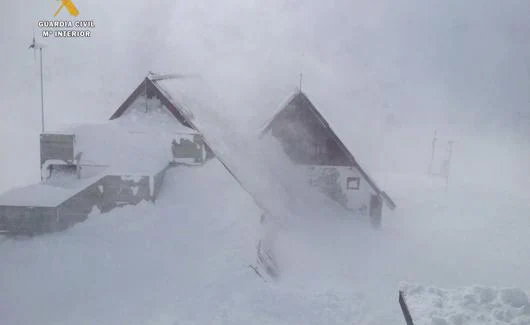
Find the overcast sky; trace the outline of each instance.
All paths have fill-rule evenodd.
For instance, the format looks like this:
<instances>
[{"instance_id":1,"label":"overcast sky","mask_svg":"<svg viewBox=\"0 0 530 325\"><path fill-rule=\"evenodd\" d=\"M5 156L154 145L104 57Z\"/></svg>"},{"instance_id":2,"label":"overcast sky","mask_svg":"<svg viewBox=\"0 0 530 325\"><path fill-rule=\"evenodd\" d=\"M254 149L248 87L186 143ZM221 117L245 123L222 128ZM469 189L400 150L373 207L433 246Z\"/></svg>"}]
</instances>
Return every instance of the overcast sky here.
<instances>
[{"instance_id":1,"label":"overcast sky","mask_svg":"<svg viewBox=\"0 0 530 325\"><path fill-rule=\"evenodd\" d=\"M267 119L284 97L298 86L299 74L303 73L303 88L348 145L361 152L365 161L373 161L373 148L382 135L373 133L374 128L380 128L391 113L402 126L424 130L451 125L458 129L475 131L512 128L518 111L530 114L530 2L526 0L493 1L489 0L327 1L276 0L178 1L102 1L74 0L81 13L77 19L96 21L92 37L87 39L47 39L44 59L46 115L48 128L54 129L68 123L107 119L149 71L161 72L202 73L227 102L226 114L239 124L258 126ZM1 1L0 9L4 16L0 22L0 56L3 76L0 86L0 101L3 117L0 121L0 190L38 180L38 135L40 127L38 64L28 47L39 20L51 20L59 2L52 0L42 0L37 2ZM63 9L59 17L65 20L71 19Z\"/></svg>"}]
</instances>

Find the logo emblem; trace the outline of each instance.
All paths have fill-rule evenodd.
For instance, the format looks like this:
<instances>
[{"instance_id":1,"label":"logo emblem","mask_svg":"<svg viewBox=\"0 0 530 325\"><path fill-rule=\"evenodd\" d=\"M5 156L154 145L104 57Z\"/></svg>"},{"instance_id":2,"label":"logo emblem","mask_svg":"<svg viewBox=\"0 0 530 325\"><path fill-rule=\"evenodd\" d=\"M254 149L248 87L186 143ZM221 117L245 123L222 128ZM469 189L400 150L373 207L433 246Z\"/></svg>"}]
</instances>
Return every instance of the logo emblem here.
<instances>
[{"instance_id":1,"label":"logo emblem","mask_svg":"<svg viewBox=\"0 0 530 325\"><path fill-rule=\"evenodd\" d=\"M61 2L61 4L57 11L55 13L54 17L56 17L63 8L64 6L72 16L76 17L79 15L79 11L77 7L75 5L72 0L60 0Z\"/></svg>"}]
</instances>

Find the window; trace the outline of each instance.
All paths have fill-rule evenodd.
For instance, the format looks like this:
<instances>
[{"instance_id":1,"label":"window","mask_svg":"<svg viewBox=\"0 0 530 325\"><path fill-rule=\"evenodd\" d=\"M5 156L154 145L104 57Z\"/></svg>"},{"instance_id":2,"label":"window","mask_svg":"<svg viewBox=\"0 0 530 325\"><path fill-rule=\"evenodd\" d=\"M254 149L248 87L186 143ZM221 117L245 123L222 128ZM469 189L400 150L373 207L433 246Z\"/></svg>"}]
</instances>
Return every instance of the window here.
<instances>
[{"instance_id":1,"label":"window","mask_svg":"<svg viewBox=\"0 0 530 325\"><path fill-rule=\"evenodd\" d=\"M360 178L358 177L348 177L346 181L346 188L349 190L359 190L360 186Z\"/></svg>"}]
</instances>

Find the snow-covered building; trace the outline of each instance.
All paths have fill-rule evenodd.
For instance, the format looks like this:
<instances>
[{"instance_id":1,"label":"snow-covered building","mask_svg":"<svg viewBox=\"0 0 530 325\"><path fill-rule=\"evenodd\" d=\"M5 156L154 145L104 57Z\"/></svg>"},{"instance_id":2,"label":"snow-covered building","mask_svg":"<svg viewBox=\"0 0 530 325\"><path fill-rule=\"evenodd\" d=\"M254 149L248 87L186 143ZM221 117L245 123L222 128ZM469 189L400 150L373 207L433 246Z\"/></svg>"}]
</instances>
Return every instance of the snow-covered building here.
<instances>
[{"instance_id":1,"label":"snow-covered building","mask_svg":"<svg viewBox=\"0 0 530 325\"><path fill-rule=\"evenodd\" d=\"M125 101L112 116L110 120L101 123L76 125L54 132L48 132L40 135L40 147L41 183L21 188L16 188L0 195L0 231L17 234L36 234L61 230L86 219L90 212L95 208L103 212L109 211L118 206L137 204L143 201L155 201L160 190L166 170L174 166L201 164L213 156L200 135L190 124L184 108L178 106L163 93L151 78L147 77Z\"/></svg>"},{"instance_id":2,"label":"snow-covered building","mask_svg":"<svg viewBox=\"0 0 530 325\"><path fill-rule=\"evenodd\" d=\"M368 175L327 122L305 93L301 91L296 91L285 100L274 115L263 127L260 133L261 137L271 137L277 139L292 162L306 167L309 173L308 177L311 185L319 187L322 191L347 209L358 213L370 215L372 222L377 225L381 222L383 202L391 209L395 209L395 204L389 196L379 188L372 178Z\"/></svg>"},{"instance_id":3,"label":"snow-covered building","mask_svg":"<svg viewBox=\"0 0 530 325\"><path fill-rule=\"evenodd\" d=\"M301 201L303 189L290 188L290 184L283 184L281 173L285 166L280 166L270 159L271 152L264 152L235 131L217 113L220 103L213 92L209 91L200 78L180 75L157 75L150 73L123 102L107 121L101 123L74 125L62 130L41 135L41 183L27 187L12 190L0 196L0 231L35 234L60 230L85 219L94 208L107 212L118 206L157 200L167 168L184 165L200 165L215 157L252 198L258 207L266 214L286 217L296 209L292 204ZM393 210L395 204L374 182L361 167L306 96L300 92L290 97L286 104L263 129L263 133L279 139L286 154L295 164L306 166L312 184L321 188L333 199L348 209L369 214L376 225L380 223L383 201ZM274 154L283 156L279 145Z\"/></svg>"}]
</instances>

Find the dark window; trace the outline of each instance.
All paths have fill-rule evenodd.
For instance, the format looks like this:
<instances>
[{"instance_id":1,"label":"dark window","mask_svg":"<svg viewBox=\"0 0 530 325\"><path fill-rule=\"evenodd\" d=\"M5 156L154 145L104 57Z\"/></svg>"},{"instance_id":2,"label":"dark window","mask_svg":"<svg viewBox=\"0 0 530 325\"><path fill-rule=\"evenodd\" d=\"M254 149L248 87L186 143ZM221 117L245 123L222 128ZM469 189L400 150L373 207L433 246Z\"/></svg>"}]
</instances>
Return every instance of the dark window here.
<instances>
[{"instance_id":1,"label":"dark window","mask_svg":"<svg viewBox=\"0 0 530 325\"><path fill-rule=\"evenodd\" d=\"M360 178L358 177L348 177L346 181L346 188L349 190L359 190L360 186Z\"/></svg>"}]
</instances>

